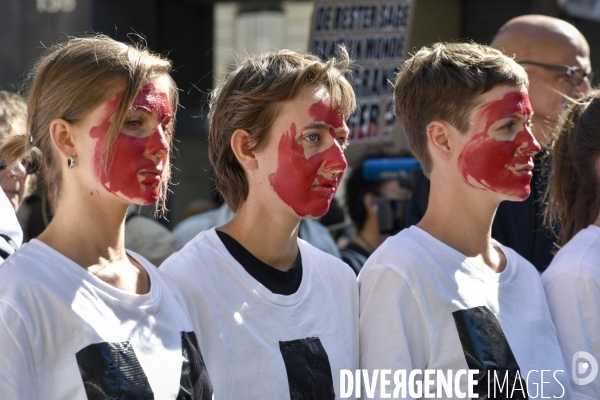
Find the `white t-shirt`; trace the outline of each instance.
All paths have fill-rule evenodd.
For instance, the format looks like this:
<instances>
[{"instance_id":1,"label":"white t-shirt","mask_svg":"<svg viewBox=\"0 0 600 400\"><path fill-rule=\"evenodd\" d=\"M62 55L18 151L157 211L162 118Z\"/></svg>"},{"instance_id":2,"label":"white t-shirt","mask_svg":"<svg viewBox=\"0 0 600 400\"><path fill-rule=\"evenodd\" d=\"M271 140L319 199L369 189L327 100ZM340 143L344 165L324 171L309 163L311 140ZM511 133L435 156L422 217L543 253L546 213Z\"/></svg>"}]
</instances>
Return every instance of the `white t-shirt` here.
<instances>
[{"instance_id":1,"label":"white t-shirt","mask_svg":"<svg viewBox=\"0 0 600 400\"><path fill-rule=\"evenodd\" d=\"M11 204L3 190L0 187L0 233L11 238L18 248L22 243L23 235L22 230L17 219L13 205ZM11 254L14 253L14 249L4 238L0 237L0 249L5 253ZM5 260L0 256L0 264Z\"/></svg>"},{"instance_id":2,"label":"white t-shirt","mask_svg":"<svg viewBox=\"0 0 600 400\"><path fill-rule=\"evenodd\" d=\"M200 233L181 250L162 263L161 270L174 280L181 290L188 306L217 400L242 399L279 400L290 399L290 390L300 390L297 384L311 386L307 378L315 373L327 375L330 367L336 399L339 395L340 369L354 370L358 365L358 290L355 276L351 269L338 259L315 248L302 240L298 240L302 263L302 280L297 291L290 295L274 294L251 276L230 254L213 228ZM323 355L318 343L325 349L329 365L316 366L308 360L311 352ZM303 380L296 380L301 373L306 373ZM289 366L293 376L288 383ZM332 397L315 397L324 400ZM284 362L284 355L289 363Z\"/></svg>"},{"instance_id":3,"label":"white t-shirt","mask_svg":"<svg viewBox=\"0 0 600 400\"><path fill-rule=\"evenodd\" d=\"M470 369L465 355L473 356L471 369L478 369L474 364L479 360L483 369L496 367L510 369L516 375L515 368L517 363L523 381L527 381L531 398L540 398L541 370L550 371L543 374L543 396L569 399L569 387L564 364L538 273L532 265L512 250L493 242L507 257L507 268L500 274L471 262L467 257L433 237L418 227L413 226L386 240L367 261L359 276L360 300L360 367L370 371L388 369L393 373L405 369L407 378L412 370L444 370L452 370L452 378L461 370ZM467 393L467 377L463 374L460 378L460 392ZM430 388L431 393L437 393L437 379ZM386 388L390 394L396 388L393 384ZM381 388L377 387L374 398L379 398ZM497 379L503 379L506 374L501 372ZM487 377L483 383L487 395ZM520 388L513 379L511 385ZM523 391L515 391L515 396Z\"/></svg>"},{"instance_id":4,"label":"white t-shirt","mask_svg":"<svg viewBox=\"0 0 600 400\"><path fill-rule=\"evenodd\" d=\"M124 292L102 281L74 262L40 241L33 239L0 266L0 399L64 399L115 398L148 399L175 399L181 391L196 392L192 399L210 399L208 395L199 396L196 388L197 378L206 379L206 374L189 373L201 360L198 351L189 347L194 340L193 328L183 301L175 286L152 265L135 253L130 253L148 272L151 283L150 293L139 295Z\"/></svg>"},{"instance_id":5,"label":"white t-shirt","mask_svg":"<svg viewBox=\"0 0 600 400\"><path fill-rule=\"evenodd\" d=\"M595 357L597 374L597 363L600 359L600 227L591 225L580 231L557 253L552 262L542 276L542 280L546 293L551 314L556 327L568 374L571 380L571 387L574 399L583 399L596 400L600 399L600 377L596 376L589 384L574 384L573 377L584 379L592 375L593 361L576 356L576 370L581 363L582 371L572 371L574 358L577 352L584 351Z\"/></svg>"}]
</instances>

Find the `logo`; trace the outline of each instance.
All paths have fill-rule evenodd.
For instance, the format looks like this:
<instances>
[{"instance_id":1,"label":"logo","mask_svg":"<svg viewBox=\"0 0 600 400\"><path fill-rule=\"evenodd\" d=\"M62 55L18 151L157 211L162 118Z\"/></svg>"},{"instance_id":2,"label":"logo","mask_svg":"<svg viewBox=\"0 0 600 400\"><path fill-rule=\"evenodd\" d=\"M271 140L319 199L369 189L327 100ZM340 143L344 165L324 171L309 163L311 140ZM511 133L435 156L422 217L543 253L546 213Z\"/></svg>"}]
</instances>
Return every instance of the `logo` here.
<instances>
[{"instance_id":1,"label":"logo","mask_svg":"<svg viewBox=\"0 0 600 400\"><path fill-rule=\"evenodd\" d=\"M587 352L583 351L579 351L574 354L572 360L572 377L575 384L580 385L584 385L588 384L593 381L596 377L598 373L598 363L594 356ZM581 378L581 376L585 375L589 369L590 373L587 377ZM580 361L584 359L587 361Z\"/></svg>"}]
</instances>

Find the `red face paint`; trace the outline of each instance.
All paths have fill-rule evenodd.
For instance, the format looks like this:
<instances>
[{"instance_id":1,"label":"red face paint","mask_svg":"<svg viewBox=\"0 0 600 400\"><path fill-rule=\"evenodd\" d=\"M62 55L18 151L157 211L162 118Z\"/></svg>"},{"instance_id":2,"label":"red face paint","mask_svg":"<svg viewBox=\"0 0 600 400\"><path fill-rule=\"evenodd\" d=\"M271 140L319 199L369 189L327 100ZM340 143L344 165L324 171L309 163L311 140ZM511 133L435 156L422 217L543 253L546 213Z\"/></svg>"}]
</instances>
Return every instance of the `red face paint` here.
<instances>
[{"instance_id":1,"label":"red face paint","mask_svg":"<svg viewBox=\"0 0 600 400\"><path fill-rule=\"evenodd\" d=\"M320 167L323 166L325 170L338 169L343 171L348 165L344 156L343 151L335 142L328 149L313 155L307 159L304 154L304 147L296 142L296 124L292 123L289 131L283 134L278 145L278 171L268 176L271 185L280 198L296 212L300 217L321 217L326 213L342 177L340 172L333 181L318 174Z\"/></svg>"},{"instance_id":2,"label":"red face paint","mask_svg":"<svg viewBox=\"0 0 600 400\"><path fill-rule=\"evenodd\" d=\"M336 112L332 108L328 97L312 105L309 110L309 115L316 121L320 122L324 122L334 128L341 128L345 126L345 120L343 115ZM333 130L329 130L334 136Z\"/></svg>"},{"instance_id":3,"label":"red face paint","mask_svg":"<svg viewBox=\"0 0 600 400\"><path fill-rule=\"evenodd\" d=\"M99 139L96 144L94 159L96 172L100 180L107 190L115 194L119 193L129 199L141 200L143 204L152 204L157 200L164 167L168 161L169 147L162 125L166 119L172 118L168 97L165 93L156 92L153 84L146 84L138 94L133 104L133 108L142 108L158 116L158 125L149 136L137 137L121 132L113 144L111 151L113 156L110 170L106 172L102 165L102 155L110 125L110 121L115 112L120 99L120 95L109 101L105 109L104 119L100 125L91 129L90 136ZM149 156L164 153L158 166Z\"/></svg>"},{"instance_id":4,"label":"red face paint","mask_svg":"<svg viewBox=\"0 0 600 400\"><path fill-rule=\"evenodd\" d=\"M465 145L458 159L458 164L465 181L475 188L474 182L492 191L525 200L530 194L531 167L532 155L540 151L540 147L525 123L512 140L501 140L488 134L492 124L498 120L513 114L530 116L532 112L527 92L508 92L499 100L488 103L477 115L477 119L485 122L483 131L477 134Z\"/></svg>"}]
</instances>

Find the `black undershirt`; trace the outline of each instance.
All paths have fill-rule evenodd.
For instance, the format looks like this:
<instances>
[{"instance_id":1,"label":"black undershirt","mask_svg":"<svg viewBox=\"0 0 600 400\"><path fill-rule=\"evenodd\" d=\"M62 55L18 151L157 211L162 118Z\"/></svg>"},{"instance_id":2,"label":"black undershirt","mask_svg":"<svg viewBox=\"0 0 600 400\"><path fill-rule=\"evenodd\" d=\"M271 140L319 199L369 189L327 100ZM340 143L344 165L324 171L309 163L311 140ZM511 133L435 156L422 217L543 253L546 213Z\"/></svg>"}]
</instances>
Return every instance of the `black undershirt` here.
<instances>
[{"instance_id":1,"label":"black undershirt","mask_svg":"<svg viewBox=\"0 0 600 400\"><path fill-rule=\"evenodd\" d=\"M299 252L293 267L287 271L281 271L268 265L257 258L232 237L222 231L216 230L217 234L229 252L243 267L250 275L274 294L287 295L291 295L297 291L302 281L302 264L300 252Z\"/></svg>"}]
</instances>

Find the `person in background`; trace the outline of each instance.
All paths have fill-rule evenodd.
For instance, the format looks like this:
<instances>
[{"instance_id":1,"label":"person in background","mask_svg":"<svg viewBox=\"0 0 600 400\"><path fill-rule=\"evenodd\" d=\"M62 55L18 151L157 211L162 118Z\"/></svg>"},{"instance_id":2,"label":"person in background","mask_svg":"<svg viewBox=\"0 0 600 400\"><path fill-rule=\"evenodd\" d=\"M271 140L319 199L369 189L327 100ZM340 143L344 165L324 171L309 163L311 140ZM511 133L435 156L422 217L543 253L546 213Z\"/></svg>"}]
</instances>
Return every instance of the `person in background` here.
<instances>
[{"instance_id":1,"label":"person in background","mask_svg":"<svg viewBox=\"0 0 600 400\"><path fill-rule=\"evenodd\" d=\"M9 257L0 268L0 394L3 399L77 399L92 398L187 399L210 400L212 391L185 303L173 283L143 257L124 248L124 220L129 204L155 205L163 210L170 176L170 149L178 99L176 86L170 76L171 62L139 46L127 45L98 34L83 38L70 38L49 48L37 61L28 80L28 103L27 134L9 136L0 146L0 156L9 168L13 168L38 148L54 217L44 232Z\"/></svg>"},{"instance_id":2,"label":"person in background","mask_svg":"<svg viewBox=\"0 0 600 400\"><path fill-rule=\"evenodd\" d=\"M381 180L367 180L364 176L364 162L369 159L384 158L383 157L370 157L363 160L353 169L346 183L345 196L345 203L356 230L356 234L347 247L341 250L342 258L353 269L357 275L368 258L390 235L398 233L405 226L401 205L411 197L411 184L408 172L403 179ZM387 227L380 226L380 218L384 219ZM396 211L391 213L385 213L386 210Z\"/></svg>"},{"instance_id":3,"label":"person in background","mask_svg":"<svg viewBox=\"0 0 600 400\"><path fill-rule=\"evenodd\" d=\"M0 157L0 187L3 192L1 204L2 210L2 217L0 221L0 262L16 251L22 243L23 234L15 215L23 201L30 191L33 184L30 177L37 171L37 164L34 153L22 160L11 168ZM18 94L0 90L0 144L7 138L11 136L20 136L27 137L26 121L27 117L27 106L22 97ZM8 199L8 203L3 200Z\"/></svg>"},{"instance_id":4,"label":"person in background","mask_svg":"<svg viewBox=\"0 0 600 400\"><path fill-rule=\"evenodd\" d=\"M338 249L342 249L346 247L350 241L350 237L352 236L352 228L351 230L352 222L346 217L346 213L335 196L331 202L328 212L324 216L319 219L320 224L324 225L329 231L336 244Z\"/></svg>"},{"instance_id":5,"label":"person in background","mask_svg":"<svg viewBox=\"0 0 600 400\"><path fill-rule=\"evenodd\" d=\"M573 399L600 399L600 378L584 384L580 379L593 372L594 364L586 371L577 371L577 365L591 361L582 359L575 363L578 352L586 352L597 358L600 353L600 339L598 335L600 328L600 91L596 90L581 99L572 103L563 116L552 150L552 166L546 198L548 206L546 213L548 225L561 227L557 242L561 247L542 276L549 307L558 335L573 393Z\"/></svg>"},{"instance_id":6,"label":"person in background","mask_svg":"<svg viewBox=\"0 0 600 400\"><path fill-rule=\"evenodd\" d=\"M183 246L171 231L150 216L146 215L140 206L131 204L128 209L125 220L125 247L141 255L153 264L159 266L170 256L182 248Z\"/></svg>"},{"instance_id":7,"label":"person in background","mask_svg":"<svg viewBox=\"0 0 600 400\"><path fill-rule=\"evenodd\" d=\"M458 392L467 393L467 376L458 371L478 370L472 391L476 397L487 398L492 384L501 398L526 398L540 395L533 392L543 384L544 396L569 399L569 382L537 269L514 251L491 238L491 225L498 204L504 200L523 201L530 193L532 156L541 150L530 129L532 112L527 93L527 75L523 68L498 50L473 43L437 43L421 49L403 64L396 80L394 90L395 113L407 137L411 149L431 183L429 207L419 223L387 239L370 257L359 274L360 302L360 366L371 374L376 370L406 370L406 377L418 372L416 385L428 386L430 393L441 393L449 372L458 386L448 398L458 398ZM375 399L385 398L384 386L375 385ZM434 376L425 377L423 370L436 371ZM553 370L553 378L544 375L541 370ZM495 384L500 379L504 389L498 389ZM393 386L388 386L388 396Z\"/></svg>"},{"instance_id":8,"label":"person in background","mask_svg":"<svg viewBox=\"0 0 600 400\"><path fill-rule=\"evenodd\" d=\"M181 288L199 334L200 343L215 390L215 398L276 400L287 399L339 399L341 370L355 370L358 366L358 290L355 275L342 261L298 238L301 220L322 217L327 211L347 165L344 154L349 130L345 122L356 106L354 91L344 76L351 64L347 51L342 46L337 57L323 63L317 56L284 50L243 59L240 64L212 94L209 116L209 157L214 170L216 187L235 214L227 224L201 232L180 251L165 261L160 268Z\"/></svg>"}]
</instances>

